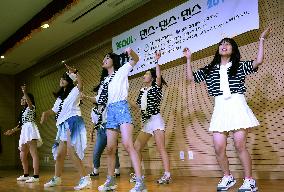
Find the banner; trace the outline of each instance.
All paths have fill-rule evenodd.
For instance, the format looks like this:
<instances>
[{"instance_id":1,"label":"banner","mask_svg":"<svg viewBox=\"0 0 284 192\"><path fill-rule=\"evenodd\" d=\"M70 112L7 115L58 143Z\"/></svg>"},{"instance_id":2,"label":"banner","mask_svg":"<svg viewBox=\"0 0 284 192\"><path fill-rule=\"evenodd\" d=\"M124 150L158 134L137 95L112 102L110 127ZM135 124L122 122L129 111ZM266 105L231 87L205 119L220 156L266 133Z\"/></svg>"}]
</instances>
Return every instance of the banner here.
<instances>
[{"instance_id":1,"label":"banner","mask_svg":"<svg viewBox=\"0 0 284 192\"><path fill-rule=\"evenodd\" d=\"M232 37L251 30L259 28L258 0L195 0L193 1L189 1L171 10L125 32L117 36L112 38L112 48L115 53L119 53L123 52L125 48L130 47L139 55L140 60L130 73L132 75L149 69L155 67L154 56L154 52L159 49L162 53L162 56L159 61L160 65L182 57L183 55L182 51L184 47L188 47L192 52L196 52L217 43L225 37Z\"/></svg>"}]
</instances>

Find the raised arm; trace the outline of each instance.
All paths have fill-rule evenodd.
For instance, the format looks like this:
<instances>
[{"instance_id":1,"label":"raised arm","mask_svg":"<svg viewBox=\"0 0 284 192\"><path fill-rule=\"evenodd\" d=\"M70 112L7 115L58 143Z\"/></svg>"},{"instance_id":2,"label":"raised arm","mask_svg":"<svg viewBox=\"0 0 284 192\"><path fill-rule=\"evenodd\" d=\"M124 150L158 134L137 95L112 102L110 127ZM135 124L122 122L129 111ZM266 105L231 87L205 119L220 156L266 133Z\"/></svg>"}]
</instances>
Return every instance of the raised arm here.
<instances>
[{"instance_id":1,"label":"raised arm","mask_svg":"<svg viewBox=\"0 0 284 192\"><path fill-rule=\"evenodd\" d=\"M130 64L131 66L135 66L138 61L139 61L139 56L135 53L137 52L134 52L131 48L127 48L126 47L125 52L127 52L127 53L132 59L131 61L130 59Z\"/></svg>"},{"instance_id":2,"label":"raised arm","mask_svg":"<svg viewBox=\"0 0 284 192\"><path fill-rule=\"evenodd\" d=\"M32 109L33 105L27 93L26 89L26 85L22 85L24 86L21 86L21 89L24 95L26 101L29 108Z\"/></svg>"},{"instance_id":3,"label":"raised arm","mask_svg":"<svg viewBox=\"0 0 284 192\"><path fill-rule=\"evenodd\" d=\"M187 60L186 69L186 77L189 82L192 82L194 79L192 70L191 61L191 53L189 49L188 48L184 48L183 53Z\"/></svg>"},{"instance_id":4,"label":"raised arm","mask_svg":"<svg viewBox=\"0 0 284 192\"><path fill-rule=\"evenodd\" d=\"M78 70L73 67L71 67L66 64L65 65L68 71L68 73L72 75L75 74L77 83L77 86L80 92L84 91L83 90L83 83L80 75L78 71Z\"/></svg>"},{"instance_id":5,"label":"raised arm","mask_svg":"<svg viewBox=\"0 0 284 192\"><path fill-rule=\"evenodd\" d=\"M156 82L159 87L160 87L162 83L161 72L160 65L158 64L158 60L159 60L161 56L161 52L160 51L156 51L155 53L156 67Z\"/></svg>"},{"instance_id":6,"label":"raised arm","mask_svg":"<svg viewBox=\"0 0 284 192\"><path fill-rule=\"evenodd\" d=\"M265 40L268 36L270 31L270 27L269 27L265 29L260 36L259 40L259 44L258 49L257 58L253 63L253 67L254 69L258 67L258 66L262 64L264 56L264 42Z\"/></svg>"}]
</instances>

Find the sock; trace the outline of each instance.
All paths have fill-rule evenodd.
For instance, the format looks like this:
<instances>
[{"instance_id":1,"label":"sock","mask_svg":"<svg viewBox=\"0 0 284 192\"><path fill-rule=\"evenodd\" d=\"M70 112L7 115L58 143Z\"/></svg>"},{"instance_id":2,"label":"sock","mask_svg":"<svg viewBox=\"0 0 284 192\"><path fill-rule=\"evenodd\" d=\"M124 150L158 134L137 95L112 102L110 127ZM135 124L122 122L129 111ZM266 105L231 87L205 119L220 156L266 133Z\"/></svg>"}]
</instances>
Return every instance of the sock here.
<instances>
[{"instance_id":1,"label":"sock","mask_svg":"<svg viewBox=\"0 0 284 192\"><path fill-rule=\"evenodd\" d=\"M251 177L245 177L245 179L253 180L253 178Z\"/></svg>"},{"instance_id":2,"label":"sock","mask_svg":"<svg viewBox=\"0 0 284 192\"><path fill-rule=\"evenodd\" d=\"M28 177L30 175L28 174L24 174L24 177Z\"/></svg>"},{"instance_id":3,"label":"sock","mask_svg":"<svg viewBox=\"0 0 284 192\"><path fill-rule=\"evenodd\" d=\"M224 174L225 177L229 177L233 175L230 173L228 174Z\"/></svg>"},{"instance_id":4,"label":"sock","mask_svg":"<svg viewBox=\"0 0 284 192\"><path fill-rule=\"evenodd\" d=\"M97 174L99 173L99 168L94 168L93 171L96 175Z\"/></svg>"},{"instance_id":5,"label":"sock","mask_svg":"<svg viewBox=\"0 0 284 192\"><path fill-rule=\"evenodd\" d=\"M33 175L34 178L39 178L39 175Z\"/></svg>"},{"instance_id":6,"label":"sock","mask_svg":"<svg viewBox=\"0 0 284 192\"><path fill-rule=\"evenodd\" d=\"M164 172L164 176L165 175L168 177L170 177L170 172Z\"/></svg>"},{"instance_id":7,"label":"sock","mask_svg":"<svg viewBox=\"0 0 284 192\"><path fill-rule=\"evenodd\" d=\"M114 172L116 174L120 174L120 169L118 168L116 168Z\"/></svg>"}]
</instances>

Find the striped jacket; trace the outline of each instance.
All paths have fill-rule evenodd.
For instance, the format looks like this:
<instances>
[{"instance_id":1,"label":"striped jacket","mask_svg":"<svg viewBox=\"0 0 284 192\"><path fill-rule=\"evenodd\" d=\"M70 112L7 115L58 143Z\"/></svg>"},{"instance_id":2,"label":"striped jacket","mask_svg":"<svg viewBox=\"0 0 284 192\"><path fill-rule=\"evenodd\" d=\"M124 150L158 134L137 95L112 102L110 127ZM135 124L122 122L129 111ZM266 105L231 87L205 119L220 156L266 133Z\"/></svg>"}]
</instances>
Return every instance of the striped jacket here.
<instances>
[{"instance_id":1,"label":"striped jacket","mask_svg":"<svg viewBox=\"0 0 284 192\"><path fill-rule=\"evenodd\" d=\"M155 82L155 85L151 87L148 91L147 96L147 105L146 110L141 110L142 117L142 121L143 123L147 120L151 118L151 116L160 113L160 105L162 98L162 90ZM147 88L142 88L140 91L139 95L136 102L140 107L141 109L141 99L144 92L145 90L146 92Z\"/></svg>"},{"instance_id":2,"label":"striped jacket","mask_svg":"<svg viewBox=\"0 0 284 192\"><path fill-rule=\"evenodd\" d=\"M207 64L204 68L200 68L197 72L193 72L194 80L196 83L201 83L199 82L205 81L207 86L208 92L210 96L218 96L223 94L223 93L220 89L220 75L219 73L220 65L215 65L212 69L209 74L205 74L208 69L208 65ZM245 77L248 75L253 73L257 71L257 67L255 70L253 67L253 60L249 61L240 61L240 63L239 67L235 76L230 76L229 73L229 69L231 68L228 68L227 73L228 73L229 85L231 93L238 93L242 94L246 92L245 81Z\"/></svg>"}]
</instances>

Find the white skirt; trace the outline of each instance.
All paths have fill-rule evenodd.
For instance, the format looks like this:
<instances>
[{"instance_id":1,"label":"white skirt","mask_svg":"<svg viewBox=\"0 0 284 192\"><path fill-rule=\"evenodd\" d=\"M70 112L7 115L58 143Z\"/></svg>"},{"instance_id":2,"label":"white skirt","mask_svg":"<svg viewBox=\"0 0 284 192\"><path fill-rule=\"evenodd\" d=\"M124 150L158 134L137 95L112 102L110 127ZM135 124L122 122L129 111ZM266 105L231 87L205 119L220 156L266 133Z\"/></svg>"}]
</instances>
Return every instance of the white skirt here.
<instances>
[{"instance_id":1,"label":"white skirt","mask_svg":"<svg viewBox=\"0 0 284 192\"><path fill-rule=\"evenodd\" d=\"M28 142L33 140L37 140L37 147L40 147L42 144L43 143L37 126L34 122L26 122L28 123L24 123L21 128L21 132L19 142L19 149L20 151L23 144L27 144Z\"/></svg>"},{"instance_id":2,"label":"white skirt","mask_svg":"<svg viewBox=\"0 0 284 192\"><path fill-rule=\"evenodd\" d=\"M259 123L252 111L247 104L245 97L243 94L232 94L230 98L226 99L225 99L223 95L215 97L215 104L213 113L209 129L209 131L224 132L232 131L233 130L244 129L254 127L259 125Z\"/></svg>"},{"instance_id":3,"label":"white skirt","mask_svg":"<svg viewBox=\"0 0 284 192\"><path fill-rule=\"evenodd\" d=\"M154 135L154 133L156 130L160 130L165 131L165 124L163 119L160 113L159 113L155 115L153 115L149 118L151 119L146 120L146 121L143 125L143 127L141 131L149 134Z\"/></svg>"}]
</instances>

